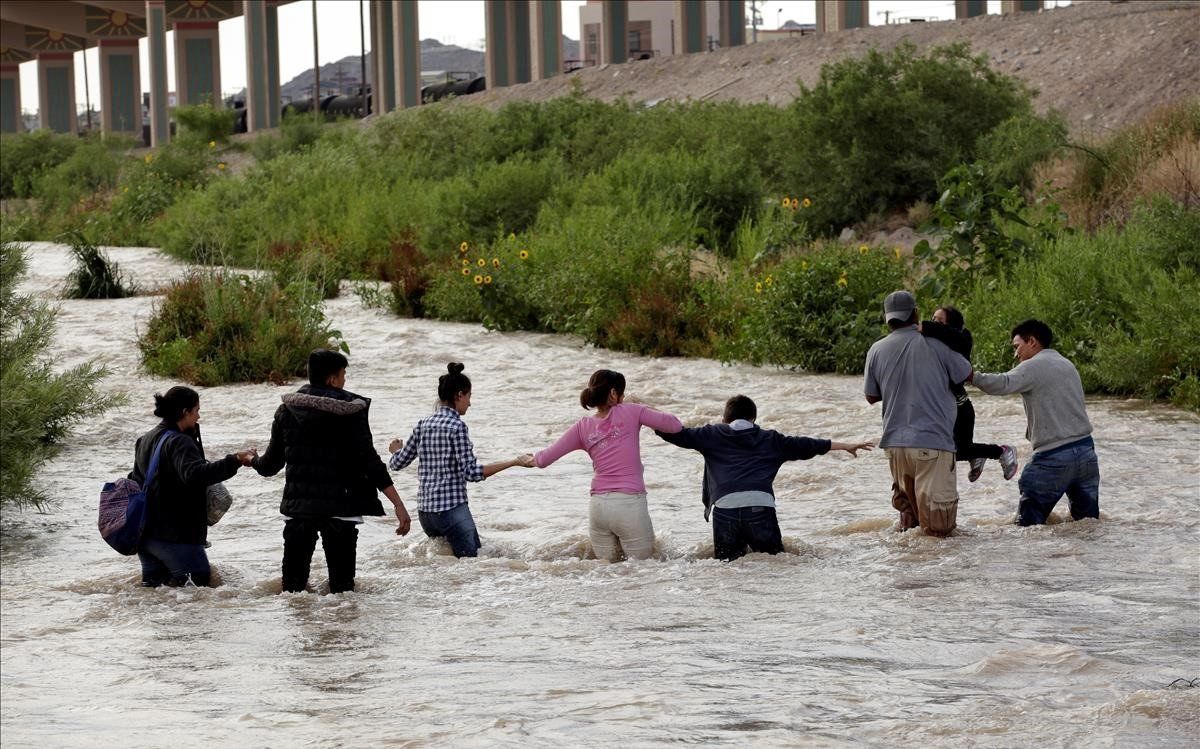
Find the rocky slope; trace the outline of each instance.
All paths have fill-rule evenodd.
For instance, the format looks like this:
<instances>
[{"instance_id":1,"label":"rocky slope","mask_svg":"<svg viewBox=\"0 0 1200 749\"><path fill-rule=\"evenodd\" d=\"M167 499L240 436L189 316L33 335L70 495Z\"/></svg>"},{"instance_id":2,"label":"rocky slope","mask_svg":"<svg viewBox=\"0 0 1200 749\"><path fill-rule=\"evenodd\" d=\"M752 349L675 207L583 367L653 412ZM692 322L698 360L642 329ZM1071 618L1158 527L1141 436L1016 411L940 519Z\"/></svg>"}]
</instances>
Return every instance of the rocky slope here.
<instances>
[{"instance_id":1,"label":"rocky slope","mask_svg":"<svg viewBox=\"0 0 1200 749\"><path fill-rule=\"evenodd\" d=\"M889 49L907 39L922 49L963 40L976 52L988 55L996 69L1014 75L1039 90L1038 108L1060 110L1076 133L1098 133L1135 122L1147 111L1184 97L1200 95L1200 2L1193 0L1142 0L1134 3L1087 0L1071 6L1038 12L930 23L884 26L760 43L712 52L590 68L570 75L482 93L459 102L495 106L514 99L542 100L564 95L576 84L589 96L608 101L622 97L645 101L669 99L761 101L785 105L798 93L800 83L811 85L817 80L822 63L862 54L869 48Z\"/></svg>"}]
</instances>

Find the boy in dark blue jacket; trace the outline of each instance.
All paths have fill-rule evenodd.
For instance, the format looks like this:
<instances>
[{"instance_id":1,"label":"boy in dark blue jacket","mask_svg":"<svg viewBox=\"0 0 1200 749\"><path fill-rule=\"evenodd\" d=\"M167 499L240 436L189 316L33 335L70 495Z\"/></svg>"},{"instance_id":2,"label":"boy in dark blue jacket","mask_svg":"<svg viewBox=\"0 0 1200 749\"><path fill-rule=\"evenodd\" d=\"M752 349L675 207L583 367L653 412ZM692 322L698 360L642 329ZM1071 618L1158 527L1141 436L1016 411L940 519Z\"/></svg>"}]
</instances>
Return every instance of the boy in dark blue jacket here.
<instances>
[{"instance_id":1,"label":"boy in dark blue jacket","mask_svg":"<svg viewBox=\"0 0 1200 749\"><path fill-rule=\"evenodd\" d=\"M868 450L874 447L872 442L846 443L803 437L787 436L773 430L765 430L754 424L757 414L756 404L749 398L739 394L726 401L722 423L684 429L675 434L657 433L665 441L680 447L696 450L704 456L705 466L702 495L706 521L712 514L714 557L727 561L742 557L748 551L776 554L784 550L776 515L773 482L782 463L794 460L806 460L833 450L844 450L857 457L857 450Z\"/></svg>"}]
</instances>

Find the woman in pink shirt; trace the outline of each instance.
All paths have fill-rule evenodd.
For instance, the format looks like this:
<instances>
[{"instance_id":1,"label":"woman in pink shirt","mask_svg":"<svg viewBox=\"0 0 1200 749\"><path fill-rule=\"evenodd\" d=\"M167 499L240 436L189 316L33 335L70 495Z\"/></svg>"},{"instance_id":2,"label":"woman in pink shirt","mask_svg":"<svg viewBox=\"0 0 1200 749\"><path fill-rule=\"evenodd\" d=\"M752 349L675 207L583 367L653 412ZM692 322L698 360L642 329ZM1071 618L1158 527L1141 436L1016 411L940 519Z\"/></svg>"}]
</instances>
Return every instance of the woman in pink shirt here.
<instances>
[{"instance_id":1,"label":"woman in pink shirt","mask_svg":"<svg viewBox=\"0 0 1200 749\"><path fill-rule=\"evenodd\" d=\"M666 433L677 433L684 427L676 417L641 405L624 403L625 379L621 373L599 369L591 376L587 388L581 392L580 401L582 408L597 408L596 415L582 417L553 445L528 459L528 464L544 469L571 451L584 450L591 456L594 470L589 508L589 536L597 559L615 560L618 544L627 559L646 559L652 554L654 534L648 510L639 445L639 432L642 425Z\"/></svg>"}]
</instances>

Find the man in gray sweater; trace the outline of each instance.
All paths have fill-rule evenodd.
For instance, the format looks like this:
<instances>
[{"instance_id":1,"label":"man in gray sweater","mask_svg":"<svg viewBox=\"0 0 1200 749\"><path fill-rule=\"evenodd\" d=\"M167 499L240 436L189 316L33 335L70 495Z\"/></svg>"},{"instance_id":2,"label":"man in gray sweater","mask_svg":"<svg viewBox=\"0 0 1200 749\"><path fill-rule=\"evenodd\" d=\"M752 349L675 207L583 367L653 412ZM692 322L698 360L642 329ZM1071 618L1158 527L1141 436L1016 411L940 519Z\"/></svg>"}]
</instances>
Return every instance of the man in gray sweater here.
<instances>
[{"instance_id":1,"label":"man in gray sweater","mask_svg":"<svg viewBox=\"0 0 1200 749\"><path fill-rule=\"evenodd\" d=\"M1048 325L1032 318L1012 329L1012 346L1019 365L1005 374L973 373L970 381L983 392L995 395L1021 393L1027 418L1026 434L1035 452L1018 479L1021 496L1018 509L1018 523L1023 526L1043 524L1063 494L1067 495L1073 519L1099 518L1099 469L1092 436L1092 427L1086 412L1083 389L1078 371L1072 363L1052 348L1053 335Z\"/></svg>"}]
</instances>

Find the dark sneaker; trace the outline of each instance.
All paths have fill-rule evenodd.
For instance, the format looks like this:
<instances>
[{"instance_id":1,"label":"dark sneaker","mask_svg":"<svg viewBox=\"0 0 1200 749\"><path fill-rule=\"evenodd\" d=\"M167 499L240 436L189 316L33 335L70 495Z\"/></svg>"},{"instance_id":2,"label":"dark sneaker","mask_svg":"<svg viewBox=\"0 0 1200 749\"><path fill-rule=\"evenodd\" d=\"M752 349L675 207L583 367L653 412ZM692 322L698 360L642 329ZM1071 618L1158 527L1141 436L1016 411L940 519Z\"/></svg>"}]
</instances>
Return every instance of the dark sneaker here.
<instances>
[{"instance_id":1,"label":"dark sneaker","mask_svg":"<svg viewBox=\"0 0 1200 749\"><path fill-rule=\"evenodd\" d=\"M1003 445L1000 460L1002 466L1004 479L1009 480L1017 473L1018 467L1018 461L1016 452L1011 446Z\"/></svg>"},{"instance_id":2,"label":"dark sneaker","mask_svg":"<svg viewBox=\"0 0 1200 749\"><path fill-rule=\"evenodd\" d=\"M982 473L986 464L986 458L975 458L970 461L970 470L968 476L969 482L976 482Z\"/></svg>"}]
</instances>

